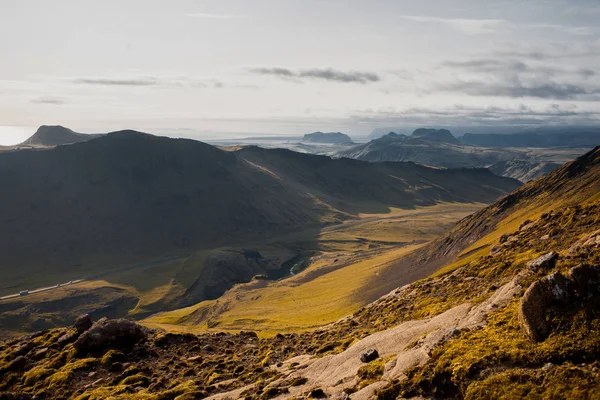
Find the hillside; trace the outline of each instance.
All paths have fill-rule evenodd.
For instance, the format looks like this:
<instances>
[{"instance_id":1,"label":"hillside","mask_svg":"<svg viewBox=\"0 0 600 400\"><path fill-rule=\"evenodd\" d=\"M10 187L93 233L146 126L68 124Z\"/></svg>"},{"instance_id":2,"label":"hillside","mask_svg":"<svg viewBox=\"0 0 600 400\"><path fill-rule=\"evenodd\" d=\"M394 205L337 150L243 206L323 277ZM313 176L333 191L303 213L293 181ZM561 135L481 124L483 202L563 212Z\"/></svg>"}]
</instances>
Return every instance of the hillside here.
<instances>
[{"instance_id":1,"label":"hillside","mask_svg":"<svg viewBox=\"0 0 600 400\"><path fill-rule=\"evenodd\" d=\"M29 331L63 325L77 312L114 316L135 315L138 319L150 314L217 298L234 284L250 281L254 275L288 276L292 260L308 260L320 251L321 230L370 215L373 220L396 210L422 210L444 203L458 204L447 209L446 225L465 215L460 203L477 208L518 187L518 181L498 177L486 170L440 170L409 163L372 164L353 160L333 160L328 157L249 147L234 151L225 151L197 141L163 138L132 131L121 131L90 141L39 151L19 151L0 154L0 185L11 194L2 200L0 238L3 244L0 260L3 275L0 296L41 288L52 289L24 297L0 299L0 324L4 330L15 332ZM373 251L392 243L372 243L357 233L344 251L357 244ZM439 232L439 227L431 225L431 232ZM75 284L67 283L81 279L86 281Z\"/></svg>"},{"instance_id":2,"label":"hillside","mask_svg":"<svg viewBox=\"0 0 600 400\"><path fill-rule=\"evenodd\" d=\"M44 125L39 127L37 131L30 137L15 147L50 147L83 142L102 136L101 134L83 134L75 132L62 126L48 126Z\"/></svg>"},{"instance_id":3,"label":"hillside","mask_svg":"<svg viewBox=\"0 0 600 400\"><path fill-rule=\"evenodd\" d=\"M441 238L408 254L408 258L420 269L441 263L442 268L430 277L399 288L359 311L331 325L300 334L289 333L261 339L252 332L189 335L149 330L123 320L91 322L81 318L76 328L51 330L0 345L0 390L44 397L92 399L124 398L302 398L379 399L412 398L505 399L528 398L595 398L600 388L600 339L596 333L600 327L599 302L600 260L600 147L559 169L544 178L532 182L465 219ZM398 262L407 262L404 254Z\"/></svg>"},{"instance_id":4,"label":"hillside","mask_svg":"<svg viewBox=\"0 0 600 400\"><path fill-rule=\"evenodd\" d=\"M302 139L302 142L315 143L343 144L348 145L353 143L352 139L347 135L340 132L313 132L315 133L305 134Z\"/></svg>"},{"instance_id":5,"label":"hillside","mask_svg":"<svg viewBox=\"0 0 600 400\"><path fill-rule=\"evenodd\" d=\"M495 174L501 176L508 176L521 181L522 182L528 182L538 177L545 176L561 165L561 164L555 162L533 161L522 159L523 160L514 159L516 160L502 161L489 166L489 170Z\"/></svg>"}]
</instances>

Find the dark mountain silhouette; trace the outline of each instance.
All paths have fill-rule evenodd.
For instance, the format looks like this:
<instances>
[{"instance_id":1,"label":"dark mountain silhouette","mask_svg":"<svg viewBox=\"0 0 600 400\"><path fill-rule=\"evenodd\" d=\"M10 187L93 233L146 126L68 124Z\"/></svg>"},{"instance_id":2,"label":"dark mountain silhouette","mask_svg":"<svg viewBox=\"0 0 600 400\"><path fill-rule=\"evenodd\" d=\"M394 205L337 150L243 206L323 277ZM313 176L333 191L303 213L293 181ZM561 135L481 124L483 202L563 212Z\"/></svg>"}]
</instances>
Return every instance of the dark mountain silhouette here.
<instances>
[{"instance_id":1,"label":"dark mountain silhouette","mask_svg":"<svg viewBox=\"0 0 600 400\"><path fill-rule=\"evenodd\" d=\"M83 134L75 132L62 126L48 126L44 125L39 127L37 131L30 137L19 145L17 146L48 147L83 142L102 136L101 134Z\"/></svg>"}]
</instances>

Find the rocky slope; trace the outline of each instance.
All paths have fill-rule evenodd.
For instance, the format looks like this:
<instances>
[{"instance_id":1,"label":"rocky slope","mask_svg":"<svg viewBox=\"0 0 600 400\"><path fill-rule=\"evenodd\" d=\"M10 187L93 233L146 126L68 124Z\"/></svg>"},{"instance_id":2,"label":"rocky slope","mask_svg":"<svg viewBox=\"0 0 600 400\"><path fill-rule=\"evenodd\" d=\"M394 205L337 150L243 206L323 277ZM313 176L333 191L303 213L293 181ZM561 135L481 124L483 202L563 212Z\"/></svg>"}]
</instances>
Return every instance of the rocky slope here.
<instances>
[{"instance_id":1,"label":"rocky slope","mask_svg":"<svg viewBox=\"0 0 600 400\"><path fill-rule=\"evenodd\" d=\"M411 259L419 268L441 262L443 268L431 277L400 288L337 323L305 333L258 338L254 333L189 335L152 331L123 320L90 322L82 317L74 328L45 331L0 345L0 390L9 393L3 396L92 399L280 398L392 399L399 398L595 398L600 389L600 337L596 334L600 326L600 147L579 159L497 201L489 207L464 219L449 233L415 252ZM532 336L532 328L544 334Z\"/></svg>"}]
</instances>

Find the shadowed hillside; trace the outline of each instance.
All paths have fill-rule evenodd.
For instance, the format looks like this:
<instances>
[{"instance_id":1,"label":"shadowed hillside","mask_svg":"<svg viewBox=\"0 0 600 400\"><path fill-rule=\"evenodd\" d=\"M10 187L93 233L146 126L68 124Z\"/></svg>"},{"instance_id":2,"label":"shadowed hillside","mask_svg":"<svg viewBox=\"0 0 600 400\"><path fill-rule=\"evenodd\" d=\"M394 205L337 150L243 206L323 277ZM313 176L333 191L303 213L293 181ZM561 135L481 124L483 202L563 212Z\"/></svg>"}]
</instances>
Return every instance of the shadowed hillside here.
<instances>
[{"instance_id":1,"label":"shadowed hillside","mask_svg":"<svg viewBox=\"0 0 600 400\"><path fill-rule=\"evenodd\" d=\"M319 227L351 218L361 212L384 212L391 207L410 208L444 202L488 202L518 186L516 181L498 177L485 170L439 170L406 163L376 165L352 160L333 160L328 157L307 155L286 151L248 148L235 152L227 152L197 141L157 137L132 131L122 131L89 141L42 151L18 151L0 155L0 184L6 193L0 213L0 240L3 244L0 261L4 267L3 293L12 293L33 277L42 279L46 274L64 276L69 280L98 273L107 266L144 261L244 241L254 241L301 228Z\"/></svg>"}]
</instances>

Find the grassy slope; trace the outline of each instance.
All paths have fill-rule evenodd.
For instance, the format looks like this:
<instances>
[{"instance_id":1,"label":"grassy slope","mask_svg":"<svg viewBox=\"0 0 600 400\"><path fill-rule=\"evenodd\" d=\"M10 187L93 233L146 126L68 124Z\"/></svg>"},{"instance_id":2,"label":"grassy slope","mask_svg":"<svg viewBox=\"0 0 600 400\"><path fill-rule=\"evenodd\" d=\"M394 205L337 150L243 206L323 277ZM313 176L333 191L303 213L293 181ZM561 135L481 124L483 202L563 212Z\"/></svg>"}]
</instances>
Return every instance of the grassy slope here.
<instances>
[{"instance_id":1,"label":"grassy slope","mask_svg":"<svg viewBox=\"0 0 600 400\"><path fill-rule=\"evenodd\" d=\"M363 223L350 223L346 226L334 229L325 229L320 233L316 250L320 251L307 270L291 278L276 282L256 281L236 286L217 300L206 301L190 307L156 315L143 321L147 326L159 326L169 330L197 332L207 330L256 330L266 335L282 331L298 331L333 322L372 301L389 291L389 284L397 286L406 282L388 282L384 285L372 285L370 277L385 273L398 258L417 247L419 242L432 239L446 230L457 219L482 206L462 204L444 204L411 211L396 209L387 217L364 215Z\"/></svg>"}]
</instances>

